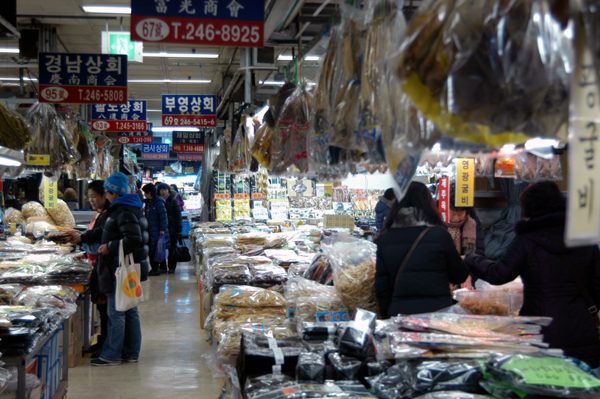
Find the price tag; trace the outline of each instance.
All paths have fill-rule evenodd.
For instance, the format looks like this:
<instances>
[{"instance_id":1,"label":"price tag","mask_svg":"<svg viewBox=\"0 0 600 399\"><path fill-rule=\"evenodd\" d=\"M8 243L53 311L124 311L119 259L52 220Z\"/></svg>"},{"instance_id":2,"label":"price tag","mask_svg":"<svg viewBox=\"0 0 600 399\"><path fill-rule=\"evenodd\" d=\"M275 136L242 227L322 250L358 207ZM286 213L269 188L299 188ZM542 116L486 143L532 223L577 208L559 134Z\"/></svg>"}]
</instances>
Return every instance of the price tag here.
<instances>
[{"instance_id":1,"label":"price tag","mask_svg":"<svg viewBox=\"0 0 600 399\"><path fill-rule=\"evenodd\" d=\"M214 198L218 200L219 199L225 199L227 200L231 199L229 194L216 194L215 193Z\"/></svg>"},{"instance_id":2,"label":"price tag","mask_svg":"<svg viewBox=\"0 0 600 399\"><path fill-rule=\"evenodd\" d=\"M252 199L263 199L263 194L261 193L252 193Z\"/></svg>"},{"instance_id":3,"label":"price tag","mask_svg":"<svg viewBox=\"0 0 600 399\"><path fill-rule=\"evenodd\" d=\"M49 155L28 154L27 157L27 164L30 165L35 165L46 166L50 165L50 155Z\"/></svg>"},{"instance_id":4,"label":"price tag","mask_svg":"<svg viewBox=\"0 0 600 399\"><path fill-rule=\"evenodd\" d=\"M235 193L234 195L234 199L249 199L249 194L247 193Z\"/></svg>"}]
</instances>

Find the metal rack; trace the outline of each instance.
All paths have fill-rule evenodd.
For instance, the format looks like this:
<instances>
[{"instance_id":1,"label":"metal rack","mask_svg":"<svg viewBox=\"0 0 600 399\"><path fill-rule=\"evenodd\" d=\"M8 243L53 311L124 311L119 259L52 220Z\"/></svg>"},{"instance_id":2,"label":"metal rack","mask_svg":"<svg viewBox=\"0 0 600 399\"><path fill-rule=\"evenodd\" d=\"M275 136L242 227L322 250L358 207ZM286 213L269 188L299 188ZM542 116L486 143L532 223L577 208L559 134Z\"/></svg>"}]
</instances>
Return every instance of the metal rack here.
<instances>
[{"instance_id":1,"label":"metal rack","mask_svg":"<svg viewBox=\"0 0 600 399\"><path fill-rule=\"evenodd\" d=\"M10 23L4 18L0 15L0 38L9 39L19 39L21 36L17 28Z\"/></svg>"}]
</instances>

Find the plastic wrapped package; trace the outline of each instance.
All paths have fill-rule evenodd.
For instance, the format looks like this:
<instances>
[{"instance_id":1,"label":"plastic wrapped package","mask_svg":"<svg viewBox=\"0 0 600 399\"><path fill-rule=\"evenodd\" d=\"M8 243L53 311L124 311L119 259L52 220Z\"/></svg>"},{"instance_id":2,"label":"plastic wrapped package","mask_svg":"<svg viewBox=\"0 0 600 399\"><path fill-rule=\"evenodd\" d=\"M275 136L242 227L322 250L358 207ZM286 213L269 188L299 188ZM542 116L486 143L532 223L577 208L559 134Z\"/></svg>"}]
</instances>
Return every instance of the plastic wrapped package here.
<instances>
[{"instance_id":1,"label":"plastic wrapped package","mask_svg":"<svg viewBox=\"0 0 600 399\"><path fill-rule=\"evenodd\" d=\"M38 286L30 287L25 291L23 291L17 296L16 300L19 304L36 307L45 306L50 306L58 309L61 315L68 317L77 311L77 295L73 288L59 285L51 285L47 286Z\"/></svg>"},{"instance_id":2,"label":"plastic wrapped package","mask_svg":"<svg viewBox=\"0 0 600 399\"><path fill-rule=\"evenodd\" d=\"M322 296L331 296L336 297L336 291L334 287L322 285L302 277L294 277L289 279L284 289L284 294L290 310L290 316L295 315L297 299L301 297Z\"/></svg>"},{"instance_id":3,"label":"plastic wrapped package","mask_svg":"<svg viewBox=\"0 0 600 399\"><path fill-rule=\"evenodd\" d=\"M563 180L562 169L559 155L556 155L550 159L538 158L538 164L537 169L541 179L546 180L556 180L558 181Z\"/></svg>"},{"instance_id":4,"label":"plastic wrapped package","mask_svg":"<svg viewBox=\"0 0 600 399\"><path fill-rule=\"evenodd\" d=\"M341 354L363 358L371 357L374 355L373 350L373 339L372 332L375 327L377 317L376 313L367 311L363 309L356 309L353 319L344 326L339 334L339 346Z\"/></svg>"},{"instance_id":5,"label":"plastic wrapped package","mask_svg":"<svg viewBox=\"0 0 600 399\"><path fill-rule=\"evenodd\" d=\"M240 265L233 264L231 265L214 267L210 269L211 289L213 293L217 294L220 287L227 284L246 285L250 285L252 281L252 276L247 266L239 264Z\"/></svg>"},{"instance_id":6,"label":"plastic wrapped package","mask_svg":"<svg viewBox=\"0 0 600 399\"><path fill-rule=\"evenodd\" d=\"M483 386L489 391L495 394L492 388L496 385L504 389L505 398L525 398L554 397L588 399L600 397L600 380L591 374L589 374L565 359L552 357L531 356L520 354L490 358L485 364L486 371L490 377Z\"/></svg>"},{"instance_id":7,"label":"plastic wrapped package","mask_svg":"<svg viewBox=\"0 0 600 399\"><path fill-rule=\"evenodd\" d=\"M16 298L22 290L23 290L24 286L19 284L2 284L0 287L0 305L14 305Z\"/></svg>"},{"instance_id":8,"label":"plastic wrapped package","mask_svg":"<svg viewBox=\"0 0 600 399\"><path fill-rule=\"evenodd\" d=\"M8 208L5 213L4 218L4 222L7 223L16 223L25 224L26 220L23 215L22 212L17 210L13 208Z\"/></svg>"},{"instance_id":9,"label":"plastic wrapped package","mask_svg":"<svg viewBox=\"0 0 600 399\"><path fill-rule=\"evenodd\" d=\"M333 272L331 264L327 256L322 253L318 253L314 258L311 264L308 268L304 274L304 278L312 280L317 282L321 284L331 284L333 279Z\"/></svg>"},{"instance_id":10,"label":"plastic wrapped package","mask_svg":"<svg viewBox=\"0 0 600 399\"><path fill-rule=\"evenodd\" d=\"M247 399L261 399L265 396L277 391L297 385L296 380L288 376L280 374L269 374L246 380L245 393Z\"/></svg>"},{"instance_id":11,"label":"plastic wrapped package","mask_svg":"<svg viewBox=\"0 0 600 399\"><path fill-rule=\"evenodd\" d=\"M299 355L296 371L296 376L299 381L303 381L324 382L325 378L325 360L323 354L308 352L304 352Z\"/></svg>"},{"instance_id":12,"label":"plastic wrapped package","mask_svg":"<svg viewBox=\"0 0 600 399\"><path fill-rule=\"evenodd\" d=\"M235 239L234 237L210 237L210 236L205 238L202 242L202 246L205 250L207 248L220 247L230 247L234 245Z\"/></svg>"},{"instance_id":13,"label":"plastic wrapped package","mask_svg":"<svg viewBox=\"0 0 600 399\"><path fill-rule=\"evenodd\" d=\"M43 283L43 281L46 271L44 267L33 265L23 264L19 267L12 267L0 276L0 284L12 284L35 285Z\"/></svg>"},{"instance_id":14,"label":"plastic wrapped package","mask_svg":"<svg viewBox=\"0 0 600 399\"><path fill-rule=\"evenodd\" d=\"M498 315L507 316L511 314L511 307L510 294L506 292L500 292L496 290L492 291L472 291L462 291L456 293L456 300L459 302L460 306L466 309L471 313L477 315Z\"/></svg>"},{"instance_id":15,"label":"plastic wrapped package","mask_svg":"<svg viewBox=\"0 0 600 399\"><path fill-rule=\"evenodd\" d=\"M267 288L285 283L287 280L287 275L286 271L282 267L273 265L258 264L256 265L250 265L250 270L252 274L252 285L264 288Z\"/></svg>"},{"instance_id":16,"label":"plastic wrapped package","mask_svg":"<svg viewBox=\"0 0 600 399\"><path fill-rule=\"evenodd\" d=\"M235 239L236 241L236 245L240 246L247 245L260 245L265 246L267 239L267 233L260 233L252 232L254 233L239 234Z\"/></svg>"},{"instance_id":17,"label":"plastic wrapped package","mask_svg":"<svg viewBox=\"0 0 600 399\"><path fill-rule=\"evenodd\" d=\"M369 359L366 363L366 372L368 376L374 376L379 375L386 372L392 365L391 361L383 360L379 361L375 359Z\"/></svg>"},{"instance_id":18,"label":"plastic wrapped package","mask_svg":"<svg viewBox=\"0 0 600 399\"><path fill-rule=\"evenodd\" d=\"M347 309L341 299L336 295L321 295L317 296L306 296L298 297L295 301L295 316L298 323L309 322L348 321L349 318Z\"/></svg>"},{"instance_id":19,"label":"plastic wrapped package","mask_svg":"<svg viewBox=\"0 0 600 399\"><path fill-rule=\"evenodd\" d=\"M362 361L352 358L344 357L337 353L332 353L328 355L329 361L333 367L335 374L335 380L352 380L356 379L360 370L362 366Z\"/></svg>"},{"instance_id":20,"label":"plastic wrapped package","mask_svg":"<svg viewBox=\"0 0 600 399\"><path fill-rule=\"evenodd\" d=\"M241 124L237 131L233 142L230 161L231 171L234 173L244 173L248 172L250 165L250 155L248 147L247 136L246 128L244 124Z\"/></svg>"},{"instance_id":21,"label":"plastic wrapped package","mask_svg":"<svg viewBox=\"0 0 600 399\"><path fill-rule=\"evenodd\" d=\"M346 5L341 5L342 18L341 29L342 45L339 51L337 68L340 68L341 88L333 107L331 123L331 135L329 139L329 144L346 150L364 152L365 148L359 130L360 119L361 69L361 63L365 48L367 32L363 12L356 8Z\"/></svg>"},{"instance_id":22,"label":"plastic wrapped package","mask_svg":"<svg viewBox=\"0 0 600 399\"><path fill-rule=\"evenodd\" d=\"M17 113L12 111L11 111L3 102L0 106L0 145L17 151L23 150L33 139L31 132L24 119Z\"/></svg>"},{"instance_id":23,"label":"plastic wrapped package","mask_svg":"<svg viewBox=\"0 0 600 399\"><path fill-rule=\"evenodd\" d=\"M277 339L293 337L295 334L288 325L268 325L261 323L246 323L244 324L230 323L229 326L220 331L219 338L218 353L220 357L225 358L239 355L241 343L242 334L251 334L260 335Z\"/></svg>"},{"instance_id":24,"label":"plastic wrapped package","mask_svg":"<svg viewBox=\"0 0 600 399\"><path fill-rule=\"evenodd\" d=\"M538 180L541 176L538 172L538 162L536 156L525 151L521 151L519 154L515 154L514 158L515 164L515 176L516 182L534 182Z\"/></svg>"},{"instance_id":25,"label":"plastic wrapped package","mask_svg":"<svg viewBox=\"0 0 600 399\"><path fill-rule=\"evenodd\" d=\"M266 122L261 125L256 134L254 142L251 150L252 154L257 160L261 165L268 169L270 169L271 152L270 151L271 143L274 133L273 127L269 126Z\"/></svg>"},{"instance_id":26,"label":"plastic wrapped package","mask_svg":"<svg viewBox=\"0 0 600 399\"><path fill-rule=\"evenodd\" d=\"M22 206L22 214L25 219L32 217L44 217L48 214L41 203L33 201L30 201Z\"/></svg>"},{"instance_id":27,"label":"plastic wrapped package","mask_svg":"<svg viewBox=\"0 0 600 399\"><path fill-rule=\"evenodd\" d=\"M341 234L337 234L323 240L320 245L334 267L333 274L334 286L339 296L348 308L349 313L353 316L355 309L360 308L377 313L379 309L374 289L375 273L376 245L368 241Z\"/></svg>"},{"instance_id":28,"label":"plastic wrapped package","mask_svg":"<svg viewBox=\"0 0 600 399\"><path fill-rule=\"evenodd\" d=\"M90 264L70 261L68 262L59 262L50 264L43 279L43 284L59 284L82 285L87 285L91 276L92 268Z\"/></svg>"},{"instance_id":29,"label":"plastic wrapped package","mask_svg":"<svg viewBox=\"0 0 600 399\"><path fill-rule=\"evenodd\" d=\"M454 391L444 391L434 392L428 393L419 397L414 399L489 399L489 396L482 395L464 392L462 391L456 390Z\"/></svg>"},{"instance_id":30,"label":"plastic wrapped package","mask_svg":"<svg viewBox=\"0 0 600 399\"><path fill-rule=\"evenodd\" d=\"M381 134L381 123L383 118L389 118L389 116L381 116L382 113L393 112L390 108L384 107L385 102L381 102L381 79L393 71L385 61L385 57L398 49L399 42L407 26L399 2L395 0L369 0L366 5L367 33L360 88L362 137L368 152L370 166L385 164L385 149L383 145Z\"/></svg>"},{"instance_id":31,"label":"plastic wrapped package","mask_svg":"<svg viewBox=\"0 0 600 399\"><path fill-rule=\"evenodd\" d=\"M244 307L282 307L286 306L286 300L282 295L275 292L256 287L242 286L237 287L227 287L219 292L215 298L215 305L222 306L226 306L230 305Z\"/></svg>"},{"instance_id":32,"label":"plastic wrapped package","mask_svg":"<svg viewBox=\"0 0 600 399\"><path fill-rule=\"evenodd\" d=\"M570 60L571 45L560 25L550 12L549 0L529 1L523 0L506 3L497 0L484 2L474 9L472 0L438 0L425 4L409 25L406 33L407 39L402 45L398 73L404 80L403 88L422 112L448 135L478 143L486 143L498 148L505 143L522 143L530 136L553 136L567 119L568 103ZM498 43L497 37L504 38Z\"/></svg>"}]
</instances>

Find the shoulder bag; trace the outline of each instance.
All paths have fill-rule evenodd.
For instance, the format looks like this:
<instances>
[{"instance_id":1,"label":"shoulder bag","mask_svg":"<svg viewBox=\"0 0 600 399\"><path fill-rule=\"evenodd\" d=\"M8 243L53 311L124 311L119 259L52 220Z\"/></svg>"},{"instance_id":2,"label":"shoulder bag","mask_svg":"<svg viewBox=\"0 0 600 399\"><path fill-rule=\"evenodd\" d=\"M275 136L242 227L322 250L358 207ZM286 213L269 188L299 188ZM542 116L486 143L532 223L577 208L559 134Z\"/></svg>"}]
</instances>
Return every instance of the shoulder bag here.
<instances>
[{"instance_id":1,"label":"shoulder bag","mask_svg":"<svg viewBox=\"0 0 600 399\"><path fill-rule=\"evenodd\" d=\"M421 240L432 227L426 227L419 235L415 241L407 254L404 259L397 273L394 284L394 290L397 285L399 278L407 264L410 258L417 246Z\"/></svg>"},{"instance_id":2,"label":"shoulder bag","mask_svg":"<svg viewBox=\"0 0 600 399\"><path fill-rule=\"evenodd\" d=\"M119 247L119 266L116 271L115 275L116 279L116 285L115 306L117 311L125 312L139 305L144 299L142 288L140 284L141 268L139 263L135 263L134 258L132 253L124 257L123 242L121 239Z\"/></svg>"},{"instance_id":3,"label":"shoulder bag","mask_svg":"<svg viewBox=\"0 0 600 399\"><path fill-rule=\"evenodd\" d=\"M176 245L175 252L176 250L176 256L177 262L190 262L191 260L191 256L189 250L180 237L178 243L182 245Z\"/></svg>"}]
</instances>

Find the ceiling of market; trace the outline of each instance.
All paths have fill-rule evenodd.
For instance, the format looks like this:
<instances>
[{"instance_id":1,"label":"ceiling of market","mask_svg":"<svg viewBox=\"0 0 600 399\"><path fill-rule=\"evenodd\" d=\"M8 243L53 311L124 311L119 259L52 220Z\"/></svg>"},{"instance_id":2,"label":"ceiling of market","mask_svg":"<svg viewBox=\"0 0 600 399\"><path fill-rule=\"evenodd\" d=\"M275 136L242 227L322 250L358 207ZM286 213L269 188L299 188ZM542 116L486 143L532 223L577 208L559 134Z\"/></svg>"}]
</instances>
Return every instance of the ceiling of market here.
<instances>
[{"instance_id":1,"label":"ceiling of market","mask_svg":"<svg viewBox=\"0 0 600 399\"><path fill-rule=\"evenodd\" d=\"M131 99L148 100L148 120L160 127L161 94L214 94L222 96L225 90L224 77L233 75L240 67L241 50L234 47L219 47L146 43L144 45L144 53L191 53L215 54L219 57L207 59L199 58L144 57L143 63L128 62L129 95ZM283 80L284 66L291 67L291 61L277 61L278 56L297 54L300 37L305 50L310 48L307 55L320 56L318 43L337 11L340 0L265 0L265 47L273 48L274 54L273 66L281 69L256 71L254 77L256 99L264 99L279 88L274 82ZM81 7L85 5L103 5L130 6L130 0L17 0L18 29L29 28L42 24L56 27L59 52L82 53L101 53L101 31L130 31L130 15L100 14L85 13ZM0 79L3 83L2 91L18 91L19 69L11 66L17 62L23 62L17 54L0 53ZM309 81L315 79L318 69L318 61L305 61L304 75ZM18 48L18 41L0 39L0 48ZM421 2L405 0L405 12L412 12ZM32 60L28 72L34 76L38 74L37 61ZM188 83L185 80L211 80L208 84ZM147 83L130 82L137 80L153 80L157 82ZM28 92L33 89L28 84ZM168 79L173 82L162 82Z\"/></svg>"}]
</instances>

